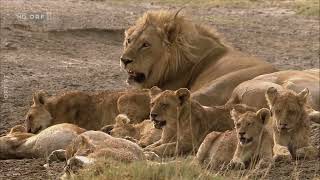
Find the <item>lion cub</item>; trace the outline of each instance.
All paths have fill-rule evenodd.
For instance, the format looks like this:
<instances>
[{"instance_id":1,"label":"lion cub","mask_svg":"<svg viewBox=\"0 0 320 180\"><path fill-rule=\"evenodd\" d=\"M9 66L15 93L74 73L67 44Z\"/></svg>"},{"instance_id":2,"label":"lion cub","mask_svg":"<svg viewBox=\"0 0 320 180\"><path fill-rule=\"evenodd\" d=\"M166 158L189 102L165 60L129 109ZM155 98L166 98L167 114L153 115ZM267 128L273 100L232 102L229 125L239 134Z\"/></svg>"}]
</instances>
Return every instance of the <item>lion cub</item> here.
<instances>
[{"instance_id":1,"label":"lion cub","mask_svg":"<svg viewBox=\"0 0 320 180\"><path fill-rule=\"evenodd\" d=\"M94 163L98 160L111 159L118 161L125 162L130 162L134 161L145 160L145 156L141 147L134 143L130 141L123 139L119 138L115 138L103 132L99 131L88 131L83 133L74 139L65 152L65 154L67 161L67 165L65 169L67 177L71 173L75 173L78 169Z\"/></svg>"},{"instance_id":2,"label":"lion cub","mask_svg":"<svg viewBox=\"0 0 320 180\"><path fill-rule=\"evenodd\" d=\"M136 124L130 124L130 120L126 115L122 114L121 114L116 117L115 122L116 122L113 128L110 132L110 135L115 137L124 138L129 138L135 142L141 147L145 147L157 141L161 138L162 131L160 129L156 129L154 126L153 122L150 120L145 120L140 123Z\"/></svg>"},{"instance_id":3,"label":"lion cub","mask_svg":"<svg viewBox=\"0 0 320 180\"><path fill-rule=\"evenodd\" d=\"M273 116L272 115L273 123L274 140L275 144L273 149L274 151L274 161L285 160L290 161L292 157L297 158L301 158L312 159L316 158L318 153L315 147L311 145L309 140L310 132L310 117L308 113L307 105L307 101L309 94L308 89L304 89L298 94L290 90L280 91L270 86L266 93L266 97Z\"/></svg>"},{"instance_id":4,"label":"lion cub","mask_svg":"<svg viewBox=\"0 0 320 180\"><path fill-rule=\"evenodd\" d=\"M240 169L245 168L250 166L253 167L259 159L258 167L263 167L269 164L272 160L272 151L273 141L271 133L267 130L266 125L270 116L270 111L265 108L261 109L257 112L243 105L236 105L231 112L231 115L235 125L235 129L231 131L227 131L222 133L218 132L212 132L207 135L200 147L196 156L199 162L211 168L218 168L229 163L229 167Z\"/></svg>"},{"instance_id":5,"label":"lion cub","mask_svg":"<svg viewBox=\"0 0 320 180\"><path fill-rule=\"evenodd\" d=\"M75 138L81 133L85 131L85 130L75 125L65 123L52 126L48 128L36 135L27 132L26 128L20 125L13 127L7 135L0 137L0 159L28 158L35 158L46 157L52 152L59 149L65 149L72 141Z\"/></svg>"},{"instance_id":6,"label":"lion cub","mask_svg":"<svg viewBox=\"0 0 320 180\"><path fill-rule=\"evenodd\" d=\"M185 88L181 88L175 91L167 90L163 91L157 87L150 88L151 102L150 118L154 123L155 127L163 130L161 139L157 142L147 147L147 149L152 151L161 156L172 156L176 154L184 154L192 152L196 152L200 144L208 133L212 131L224 131L233 128L233 123L230 117L228 110L218 107L209 107L203 106L190 98L190 91Z\"/></svg>"},{"instance_id":7,"label":"lion cub","mask_svg":"<svg viewBox=\"0 0 320 180\"><path fill-rule=\"evenodd\" d=\"M247 167L253 167L258 162L258 167L264 167L269 165L272 161L272 153L273 141L272 134L267 127L268 122L271 114L269 109L263 108L256 112L248 111L243 113L236 108L234 108L231 112L232 119L234 120L236 133L238 142L237 143L237 147L232 159L230 162L230 168L243 169Z\"/></svg>"}]
</instances>

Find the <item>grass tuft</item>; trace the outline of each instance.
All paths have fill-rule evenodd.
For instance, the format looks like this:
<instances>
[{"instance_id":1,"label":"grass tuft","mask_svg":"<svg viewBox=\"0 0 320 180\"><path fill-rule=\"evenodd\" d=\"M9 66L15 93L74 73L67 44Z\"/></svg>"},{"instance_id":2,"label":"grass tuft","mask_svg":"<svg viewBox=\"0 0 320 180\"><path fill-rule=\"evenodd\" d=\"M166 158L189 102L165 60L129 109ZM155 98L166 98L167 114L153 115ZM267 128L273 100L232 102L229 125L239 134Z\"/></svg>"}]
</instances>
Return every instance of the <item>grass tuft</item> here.
<instances>
[{"instance_id":1,"label":"grass tuft","mask_svg":"<svg viewBox=\"0 0 320 180\"><path fill-rule=\"evenodd\" d=\"M111 180L150 180L192 180L196 179L201 180L219 180L224 178L214 175L204 170L196 163L195 163L190 159L182 159L176 161L163 163L147 162L148 161L135 162L127 164L110 160L106 160L102 161L91 167L81 170L78 174L73 177L73 179L86 180L102 180L106 179Z\"/></svg>"}]
</instances>

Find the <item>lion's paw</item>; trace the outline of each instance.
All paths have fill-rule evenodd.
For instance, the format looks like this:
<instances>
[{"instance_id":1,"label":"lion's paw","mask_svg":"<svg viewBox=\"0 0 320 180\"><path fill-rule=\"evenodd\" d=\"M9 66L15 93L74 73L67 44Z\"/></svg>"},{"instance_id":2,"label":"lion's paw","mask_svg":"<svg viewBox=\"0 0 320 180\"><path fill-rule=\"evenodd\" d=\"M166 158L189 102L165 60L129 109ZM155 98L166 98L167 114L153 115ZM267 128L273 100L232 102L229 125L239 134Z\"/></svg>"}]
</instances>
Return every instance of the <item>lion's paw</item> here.
<instances>
[{"instance_id":1,"label":"lion's paw","mask_svg":"<svg viewBox=\"0 0 320 180\"><path fill-rule=\"evenodd\" d=\"M270 167L271 164L272 166L272 160L270 159L261 159L257 165L257 168L260 169L264 169Z\"/></svg>"},{"instance_id":2,"label":"lion's paw","mask_svg":"<svg viewBox=\"0 0 320 180\"><path fill-rule=\"evenodd\" d=\"M245 169L245 164L243 162L235 160L231 160L228 166L230 169L240 170Z\"/></svg>"},{"instance_id":3,"label":"lion's paw","mask_svg":"<svg viewBox=\"0 0 320 180\"><path fill-rule=\"evenodd\" d=\"M47 161L48 165L49 165L53 162L60 162L66 160L66 151L62 149L57 150L54 151L48 156Z\"/></svg>"},{"instance_id":4,"label":"lion's paw","mask_svg":"<svg viewBox=\"0 0 320 180\"><path fill-rule=\"evenodd\" d=\"M310 146L308 147L306 147L297 149L296 153L296 157L299 159L310 159L308 160L314 159L316 158L318 153L317 154L317 150L314 147Z\"/></svg>"},{"instance_id":5,"label":"lion's paw","mask_svg":"<svg viewBox=\"0 0 320 180\"><path fill-rule=\"evenodd\" d=\"M284 154L275 154L273 158L274 162L291 162L292 158L293 157L289 154L288 153Z\"/></svg>"},{"instance_id":6,"label":"lion's paw","mask_svg":"<svg viewBox=\"0 0 320 180\"><path fill-rule=\"evenodd\" d=\"M155 152L149 151L145 151L144 154L145 155L147 160L155 161L159 161L160 159L159 154L158 156Z\"/></svg>"}]
</instances>

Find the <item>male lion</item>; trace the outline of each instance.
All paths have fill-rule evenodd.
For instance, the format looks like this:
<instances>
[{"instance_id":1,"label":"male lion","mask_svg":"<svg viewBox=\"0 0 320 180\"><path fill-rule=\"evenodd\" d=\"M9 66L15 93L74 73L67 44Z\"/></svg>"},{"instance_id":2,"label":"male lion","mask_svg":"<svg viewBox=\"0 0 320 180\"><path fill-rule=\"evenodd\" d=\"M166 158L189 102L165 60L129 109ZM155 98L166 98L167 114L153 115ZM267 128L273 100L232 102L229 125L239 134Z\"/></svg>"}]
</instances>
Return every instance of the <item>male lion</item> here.
<instances>
[{"instance_id":1,"label":"male lion","mask_svg":"<svg viewBox=\"0 0 320 180\"><path fill-rule=\"evenodd\" d=\"M267 100L272 113L273 122L274 142L275 144L273 149L274 151L274 157L275 161L282 160L290 161L292 157L300 159L301 158L312 159L316 158L318 151L310 143L309 137L310 133L310 121L308 113L307 114L306 104L309 93L309 89L304 89L298 94L290 90L283 91L279 91L272 87L267 90L266 95Z\"/></svg>"},{"instance_id":2,"label":"male lion","mask_svg":"<svg viewBox=\"0 0 320 180\"><path fill-rule=\"evenodd\" d=\"M52 126L48 128L36 135L35 134L27 133L27 131L24 127L20 125L13 127L7 135L0 137L0 159L26 158L35 158L46 157L52 152L59 149L65 149L72 141L78 135L84 132L85 130L75 125L65 123Z\"/></svg>"},{"instance_id":3,"label":"male lion","mask_svg":"<svg viewBox=\"0 0 320 180\"><path fill-rule=\"evenodd\" d=\"M190 98L190 91L185 88L181 88L175 91L168 90L162 91L157 87L150 88L151 98L151 103L150 118L154 123L156 128L163 128L162 138L157 142L147 147L150 150L161 156L171 156L176 154L174 153L183 154L191 152L196 152L200 144L208 133L212 131L224 131L233 128L233 123L230 117L228 110L218 107L209 107L203 106L196 101Z\"/></svg>"},{"instance_id":4,"label":"male lion","mask_svg":"<svg viewBox=\"0 0 320 180\"><path fill-rule=\"evenodd\" d=\"M142 17L138 19L135 25L131 27L125 32L124 47L123 53L120 59L120 66L127 71L128 75L127 83L133 86L141 88L149 88L157 86L163 89L174 90L181 88L187 88L191 90L193 99L197 100L200 104L209 106L218 105L223 105L229 98L234 88L242 82L253 78L259 75L276 71L273 66L255 57L249 56L226 45L212 28L197 24L176 13L165 11L150 11L145 13Z\"/></svg>"},{"instance_id":5,"label":"male lion","mask_svg":"<svg viewBox=\"0 0 320 180\"><path fill-rule=\"evenodd\" d=\"M28 132L36 133L52 125L62 123L72 123L89 130L97 130L103 127L104 125L113 124L116 116L121 113L126 114L136 123L148 118L149 114L149 105L150 99L148 90L137 90L129 91L123 90L125 91L106 91L98 93L90 93L78 91L74 92L67 92L63 94L49 97L43 90L34 94L33 99L33 104L30 108L26 116L26 124Z\"/></svg>"},{"instance_id":6,"label":"male lion","mask_svg":"<svg viewBox=\"0 0 320 180\"><path fill-rule=\"evenodd\" d=\"M145 120L140 123L136 124L132 124L131 125L130 120L125 114L121 114L116 117L115 124L110 132L110 135L116 137L129 139L127 140L133 140L133 142L135 142L140 146L144 148L145 147L159 140L160 140L162 132L160 129L155 128L153 122L150 120Z\"/></svg>"},{"instance_id":7,"label":"male lion","mask_svg":"<svg viewBox=\"0 0 320 180\"><path fill-rule=\"evenodd\" d=\"M227 165L232 168L240 168L253 167L258 161L258 167L262 168L268 165L272 162L272 152L273 142L272 135L266 127L266 125L270 116L270 111L265 108L255 111L251 108L249 109L242 105L236 105L231 112L232 118L234 120L235 130L223 132L212 132L206 136L206 137L199 148L196 158L202 164L213 169L220 168Z\"/></svg>"}]
</instances>

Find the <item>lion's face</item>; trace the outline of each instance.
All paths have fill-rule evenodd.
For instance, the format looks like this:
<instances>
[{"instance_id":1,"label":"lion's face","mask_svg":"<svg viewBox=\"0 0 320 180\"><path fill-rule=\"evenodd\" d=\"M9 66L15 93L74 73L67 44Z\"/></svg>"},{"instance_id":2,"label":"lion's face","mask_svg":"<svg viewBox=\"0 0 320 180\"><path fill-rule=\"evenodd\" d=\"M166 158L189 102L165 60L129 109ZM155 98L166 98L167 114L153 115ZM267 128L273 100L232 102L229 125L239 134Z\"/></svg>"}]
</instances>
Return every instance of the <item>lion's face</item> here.
<instances>
[{"instance_id":1,"label":"lion's face","mask_svg":"<svg viewBox=\"0 0 320 180\"><path fill-rule=\"evenodd\" d=\"M301 124L301 118L303 115L304 110L304 106L306 103L309 93L308 89L306 89L297 94L291 91L278 92L276 89L271 87L267 91L266 96L271 110L273 115L273 121L278 131L289 132L293 130Z\"/></svg>"},{"instance_id":2,"label":"lion's face","mask_svg":"<svg viewBox=\"0 0 320 180\"><path fill-rule=\"evenodd\" d=\"M189 99L190 95L190 92L185 88L181 88L176 91L172 91L168 90L162 91L158 88L154 87L150 89L151 98L150 109L150 118L154 123L155 128L160 129L167 124L169 124L176 123L177 117L178 116L177 112L177 108L183 105L185 101Z\"/></svg>"},{"instance_id":3,"label":"lion's face","mask_svg":"<svg viewBox=\"0 0 320 180\"><path fill-rule=\"evenodd\" d=\"M50 126L51 124L52 117L50 113L48 112L44 106L33 105L31 107L27 113L25 121L26 123L27 131L33 133L37 133L46 128Z\"/></svg>"},{"instance_id":4,"label":"lion's face","mask_svg":"<svg viewBox=\"0 0 320 180\"><path fill-rule=\"evenodd\" d=\"M127 83L134 86L140 87L149 88L158 83L159 77L158 77L161 71L162 60L165 53L165 49L163 41L156 27L152 26L148 26L144 27L131 27L125 34L124 48L123 53L120 59L120 64L123 69L127 71L128 75Z\"/></svg>"},{"instance_id":5,"label":"lion's face","mask_svg":"<svg viewBox=\"0 0 320 180\"><path fill-rule=\"evenodd\" d=\"M240 146L248 146L252 144L252 143L259 142L259 138L262 131L270 116L270 112L269 110L265 108L261 109L257 112L248 111L244 112L243 112L235 107L231 112L232 119L234 120L236 132L237 132L237 136Z\"/></svg>"},{"instance_id":6,"label":"lion's face","mask_svg":"<svg viewBox=\"0 0 320 180\"><path fill-rule=\"evenodd\" d=\"M51 124L52 117L50 113L45 107L45 99L44 94L43 92L39 92L33 95L33 104L28 111L26 115L26 119L25 120L27 131L31 133L37 133L46 128L50 126Z\"/></svg>"}]
</instances>

